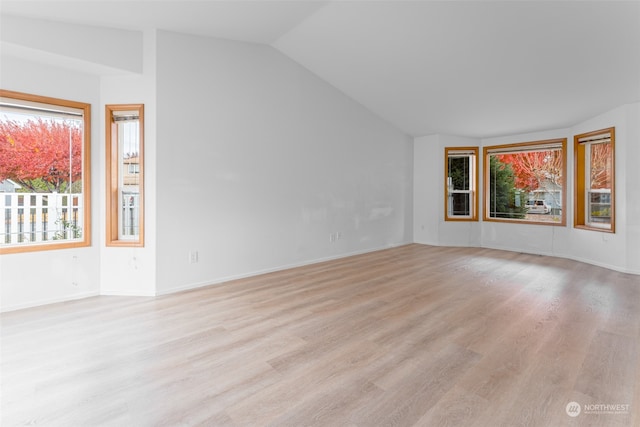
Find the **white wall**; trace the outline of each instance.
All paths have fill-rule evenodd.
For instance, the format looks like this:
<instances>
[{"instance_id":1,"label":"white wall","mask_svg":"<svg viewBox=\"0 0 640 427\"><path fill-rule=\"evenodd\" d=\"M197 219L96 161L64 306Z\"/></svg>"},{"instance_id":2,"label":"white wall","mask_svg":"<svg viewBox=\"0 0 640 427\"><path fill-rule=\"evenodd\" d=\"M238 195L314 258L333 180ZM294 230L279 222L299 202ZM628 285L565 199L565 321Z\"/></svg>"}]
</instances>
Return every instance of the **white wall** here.
<instances>
[{"instance_id":1,"label":"white wall","mask_svg":"<svg viewBox=\"0 0 640 427\"><path fill-rule=\"evenodd\" d=\"M625 272L640 274L640 180L640 103L619 107L569 128L534 133L491 138L475 141L442 135L434 135L414 139L414 239L419 243L448 246L477 246L564 257L590 263ZM487 146L549 139L553 138L567 138L567 191L565 208L567 217L567 227L562 227L494 222L464 223L448 223L444 221L444 191L442 182L444 174L444 147L457 145ZM606 233L573 228L573 135L613 126L616 128L616 234Z\"/></svg>"},{"instance_id":2,"label":"white wall","mask_svg":"<svg viewBox=\"0 0 640 427\"><path fill-rule=\"evenodd\" d=\"M142 33L34 20L3 15L1 34L2 48L0 86L4 89L91 103L92 112L91 155L92 246L84 248L4 255L0 257L0 311L4 311L104 293L150 295L155 294L155 217L151 214L146 223L149 231L147 247L140 249L104 248L105 193L104 103L144 102L147 109L149 126L147 130L148 146L147 157L152 159L146 174L155 174L154 155L155 124L154 33L145 38L144 53ZM151 177L149 184L151 195L147 200L148 212L154 212L154 181Z\"/></svg>"},{"instance_id":3,"label":"white wall","mask_svg":"<svg viewBox=\"0 0 640 427\"><path fill-rule=\"evenodd\" d=\"M145 230L145 247L107 247L101 244L100 253L101 260L100 283L100 293L104 295L156 295L156 176L157 172L156 163L156 68L156 37L155 30L147 30L144 35L144 52L143 59L144 69L142 73L122 76L106 76L101 79L100 134L103 141L105 133L104 106L108 104L144 104L144 152L145 216L144 220ZM100 200L106 200L106 189L105 174L101 173L99 177ZM102 242L106 241L106 227L101 225L100 229ZM101 165L105 163L105 150L101 149L99 153ZM104 213L102 208L100 224L105 224Z\"/></svg>"},{"instance_id":4,"label":"white wall","mask_svg":"<svg viewBox=\"0 0 640 427\"><path fill-rule=\"evenodd\" d=\"M476 139L445 135L431 135L423 137L416 138L414 144L414 239L416 243L445 246L480 246L480 226L478 222L445 221L444 206L444 160L445 147L480 146L480 140Z\"/></svg>"},{"instance_id":5,"label":"white wall","mask_svg":"<svg viewBox=\"0 0 640 427\"><path fill-rule=\"evenodd\" d=\"M45 58L50 63L54 63L63 67L86 68L99 72L120 74L125 71L139 74L142 70L142 32L128 31L26 18L14 16L2 15L0 19L0 32L3 52L30 56L40 59Z\"/></svg>"},{"instance_id":6,"label":"white wall","mask_svg":"<svg viewBox=\"0 0 640 427\"><path fill-rule=\"evenodd\" d=\"M443 221L439 214L443 207L441 199L442 192L438 184L443 179L441 174L444 150L440 145L440 135L430 135L415 139L413 156L414 168L413 188L414 192L414 214L413 218L414 242L424 244L439 245L439 230Z\"/></svg>"},{"instance_id":7,"label":"white wall","mask_svg":"<svg viewBox=\"0 0 640 427\"><path fill-rule=\"evenodd\" d=\"M638 167L640 163L640 140L638 136L640 125L637 112L640 104L635 104L620 107L574 126L571 130L572 139L573 135L615 126L615 160L616 234L592 232L575 229L570 240L569 257L620 270L640 274L640 259L632 255L637 253L640 246L640 234L638 228L638 217L639 201L637 197L640 178Z\"/></svg>"},{"instance_id":8,"label":"white wall","mask_svg":"<svg viewBox=\"0 0 640 427\"><path fill-rule=\"evenodd\" d=\"M0 311L3 311L99 294L99 278L100 260L98 248L100 244L99 222L94 219L92 223L92 239L93 243L92 247L17 254L0 255ZM99 81L97 77L4 55L0 56L0 85L3 89L90 103L94 119L99 99ZM93 153L99 152L100 148L99 126L92 126L91 137L91 149ZM103 169L98 156L92 156L91 168L93 180ZM94 191L91 196L94 215L100 210L99 193ZM96 183L92 182L92 189L96 189Z\"/></svg>"},{"instance_id":9,"label":"white wall","mask_svg":"<svg viewBox=\"0 0 640 427\"><path fill-rule=\"evenodd\" d=\"M640 103L627 106L626 112L626 121L627 125L626 134L626 166L623 178L626 184L626 215L625 219L626 225L626 238L627 236L626 258L627 270L640 274L640 166Z\"/></svg>"},{"instance_id":10,"label":"white wall","mask_svg":"<svg viewBox=\"0 0 640 427\"><path fill-rule=\"evenodd\" d=\"M154 295L291 266L412 242L412 140L408 137L270 47L150 31L143 35L122 34L134 44L120 59L108 54L98 57L90 47L102 33L78 26L60 27L56 37L77 36L79 48L72 51L47 50L52 40L42 41L49 24L40 29L32 21L25 24L40 36L18 37L23 28L12 17L2 33L3 52L0 86L5 89L88 102L92 104L92 246L88 248L6 255L0 257L1 311L100 294L125 295ZM145 103L145 248L105 248L104 104ZM129 53L142 51L142 72L132 72L140 68ZM198 250L199 263L188 264L188 252ZM328 241L331 234L341 233L335 242Z\"/></svg>"},{"instance_id":11,"label":"white wall","mask_svg":"<svg viewBox=\"0 0 640 427\"><path fill-rule=\"evenodd\" d=\"M157 72L158 264L158 292L163 293L275 269L412 242L412 140L271 47L159 32ZM190 265L188 253L197 250L200 262ZM330 244L329 234L341 232L342 238Z\"/></svg>"}]
</instances>

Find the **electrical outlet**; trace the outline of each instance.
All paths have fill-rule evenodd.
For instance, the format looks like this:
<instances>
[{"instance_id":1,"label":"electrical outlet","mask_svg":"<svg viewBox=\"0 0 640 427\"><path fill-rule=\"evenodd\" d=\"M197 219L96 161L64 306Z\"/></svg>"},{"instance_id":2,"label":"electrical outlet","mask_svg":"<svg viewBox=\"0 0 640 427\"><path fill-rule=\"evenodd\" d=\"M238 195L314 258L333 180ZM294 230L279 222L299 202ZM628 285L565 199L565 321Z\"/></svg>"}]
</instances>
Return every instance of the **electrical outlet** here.
<instances>
[{"instance_id":1,"label":"electrical outlet","mask_svg":"<svg viewBox=\"0 0 640 427\"><path fill-rule=\"evenodd\" d=\"M190 251L189 254L189 263L193 264L194 263L198 263L199 258L198 251Z\"/></svg>"},{"instance_id":2,"label":"electrical outlet","mask_svg":"<svg viewBox=\"0 0 640 427\"><path fill-rule=\"evenodd\" d=\"M75 288L79 287L78 273L79 265L80 265L79 261L80 261L78 256L74 255L73 257L72 255L71 274L71 286Z\"/></svg>"},{"instance_id":3,"label":"electrical outlet","mask_svg":"<svg viewBox=\"0 0 640 427\"><path fill-rule=\"evenodd\" d=\"M334 243L339 240L342 239L342 232L340 231L336 231L338 232L330 233L329 237L329 241L330 243Z\"/></svg>"}]
</instances>

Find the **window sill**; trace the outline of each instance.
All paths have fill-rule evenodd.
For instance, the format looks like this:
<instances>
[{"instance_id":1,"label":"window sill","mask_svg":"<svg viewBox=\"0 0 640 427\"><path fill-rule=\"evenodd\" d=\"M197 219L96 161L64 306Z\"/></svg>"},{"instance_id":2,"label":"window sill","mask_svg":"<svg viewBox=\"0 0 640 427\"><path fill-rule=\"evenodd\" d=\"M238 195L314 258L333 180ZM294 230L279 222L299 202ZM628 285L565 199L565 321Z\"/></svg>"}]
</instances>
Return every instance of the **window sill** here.
<instances>
[{"instance_id":1,"label":"window sill","mask_svg":"<svg viewBox=\"0 0 640 427\"><path fill-rule=\"evenodd\" d=\"M612 234L615 234L615 229L611 229L596 227L591 226L582 224L578 225L574 225L574 228L577 229L583 230L600 232Z\"/></svg>"}]
</instances>

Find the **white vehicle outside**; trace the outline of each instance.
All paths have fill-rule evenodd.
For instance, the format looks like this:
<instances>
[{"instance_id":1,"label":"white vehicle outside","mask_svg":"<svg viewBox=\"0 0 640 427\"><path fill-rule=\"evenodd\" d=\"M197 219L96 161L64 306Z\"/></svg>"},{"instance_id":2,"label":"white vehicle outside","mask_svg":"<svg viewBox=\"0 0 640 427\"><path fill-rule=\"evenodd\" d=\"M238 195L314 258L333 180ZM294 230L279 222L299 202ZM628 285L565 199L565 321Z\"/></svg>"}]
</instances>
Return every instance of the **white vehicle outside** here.
<instances>
[{"instance_id":1,"label":"white vehicle outside","mask_svg":"<svg viewBox=\"0 0 640 427\"><path fill-rule=\"evenodd\" d=\"M551 209L549 205L548 206L544 200L530 200L526 202L527 213L534 214L546 214L550 213Z\"/></svg>"}]
</instances>

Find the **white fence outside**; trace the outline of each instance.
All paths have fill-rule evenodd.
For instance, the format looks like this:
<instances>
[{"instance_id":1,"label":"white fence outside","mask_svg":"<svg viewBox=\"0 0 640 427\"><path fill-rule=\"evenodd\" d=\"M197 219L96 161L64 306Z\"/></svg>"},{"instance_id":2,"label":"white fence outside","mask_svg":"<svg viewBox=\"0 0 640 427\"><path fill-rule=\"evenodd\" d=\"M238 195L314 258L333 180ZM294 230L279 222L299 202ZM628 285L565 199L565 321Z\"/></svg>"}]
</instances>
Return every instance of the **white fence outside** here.
<instances>
[{"instance_id":1,"label":"white fence outside","mask_svg":"<svg viewBox=\"0 0 640 427\"><path fill-rule=\"evenodd\" d=\"M81 237L84 228L83 201L83 194L35 193L0 193L0 214L3 220L0 232L0 247L5 246L61 240L73 240Z\"/></svg>"},{"instance_id":2,"label":"white fence outside","mask_svg":"<svg viewBox=\"0 0 640 427\"><path fill-rule=\"evenodd\" d=\"M121 216L119 219L119 239L127 240L136 238L139 235L140 199L139 191L124 191L120 192L121 202L120 208Z\"/></svg>"}]
</instances>

